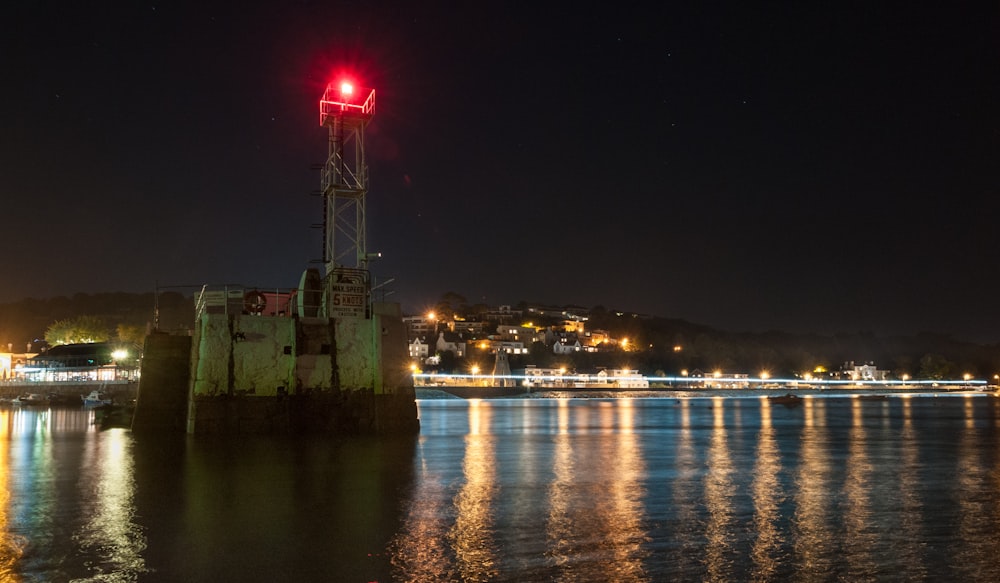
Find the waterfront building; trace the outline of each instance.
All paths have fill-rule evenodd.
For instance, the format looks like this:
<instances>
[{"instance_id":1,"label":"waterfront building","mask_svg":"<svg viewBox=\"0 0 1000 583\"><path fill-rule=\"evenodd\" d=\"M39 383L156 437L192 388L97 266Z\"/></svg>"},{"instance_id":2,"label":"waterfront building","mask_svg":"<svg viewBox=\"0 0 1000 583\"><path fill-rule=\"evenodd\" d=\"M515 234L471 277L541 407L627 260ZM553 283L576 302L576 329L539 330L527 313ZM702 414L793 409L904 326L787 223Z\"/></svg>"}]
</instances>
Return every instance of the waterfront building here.
<instances>
[{"instance_id":1,"label":"waterfront building","mask_svg":"<svg viewBox=\"0 0 1000 583\"><path fill-rule=\"evenodd\" d=\"M572 372L568 371L564 368L542 368L530 366L517 372L524 377L524 386L531 388L580 388L603 389L617 388L638 389L649 389L649 380L634 369L602 369L593 374Z\"/></svg>"},{"instance_id":2,"label":"waterfront building","mask_svg":"<svg viewBox=\"0 0 1000 583\"><path fill-rule=\"evenodd\" d=\"M37 353L28 351L24 352L12 352L13 345L9 343L7 352L0 352L0 381L16 379L18 375L17 371L24 368ZM31 346L29 343L28 347L30 351Z\"/></svg>"},{"instance_id":3,"label":"waterfront building","mask_svg":"<svg viewBox=\"0 0 1000 583\"><path fill-rule=\"evenodd\" d=\"M693 388L739 389L745 389L750 387L749 374L745 373L725 373L721 371L716 371L710 374L707 374L700 370L696 369L689 374L690 381L689 386Z\"/></svg>"},{"instance_id":4,"label":"waterfront building","mask_svg":"<svg viewBox=\"0 0 1000 583\"><path fill-rule=\"evenodd\" d=\"M870 361L863 364L857 364L852 360L843 364L839 373L840 380L863 381L883 381L888 379L889 371L885 370L879 370L874 363Z\"/></svg>"},{"instance_id":5,"label":"waterfront building","mask_svg":"<svg viewBox=\"0 0 1000 583\"><path fill-rule=\"evenodd\" d=\"M23 366L15 370L15 376L20 379L31 382L92 381L138 381L141 350L138 346L128 343L105 343L68 344L55 346L30 358Z\"/></svg>"}]
</instances>

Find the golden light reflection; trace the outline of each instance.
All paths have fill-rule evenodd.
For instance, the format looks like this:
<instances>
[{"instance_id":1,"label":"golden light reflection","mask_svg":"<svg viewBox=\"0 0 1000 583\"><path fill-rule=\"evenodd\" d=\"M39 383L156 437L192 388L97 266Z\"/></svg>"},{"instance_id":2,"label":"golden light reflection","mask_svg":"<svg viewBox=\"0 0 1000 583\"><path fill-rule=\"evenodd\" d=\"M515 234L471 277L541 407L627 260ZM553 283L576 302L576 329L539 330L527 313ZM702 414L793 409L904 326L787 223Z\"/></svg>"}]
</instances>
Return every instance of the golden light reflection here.
<instances>
[{"instance_id":1,"label":"golden light reflection","mask_svg":"<svg viewBox=\"0 0 1000 583\"><path fill-rule=\"evenodd\" d=\"M799 568L796 578L802 580L822 580L832 574L837 552L835 537L828 536L831 530L831 506L834 497L830 495L832 466L829 458L824 399L803 399L804 424L800 439L800 463L795 480L798 494L795 500L795 510L792 518L794 550Z\"/></svg>"},{"instance_id":2,"label":"golden light reflection","mask_svg":"<svg viewBox=\"0 0 1000 583\"><path fill-rule=\"evenodd\" d=\"M130 434L122 429L113 429L99 433L90 433L85 453L81 460L80 485L85 517L84 523L74 535L82 551L99 557L90 567L96 573L113 573L122 580L134 580L139 574L147 571L143 554L147 546L144 531L133 520L136 514L135 501L134 463L130 449Z\"/></svg>"},{"instance_id":3,"label":"golden light reflection","mask_svg":"<svg viewBox=\"0 0 1000 583\"><path fill-rule=\"evenodd\" d=\"M494 443L490 434L491 406L478 400L469 402L469 432L465 439L466 445L463 469L465 481L454 501L456 516L455 522L447 537L455 554L457 574L462 581L490 581L498 575L496 542L494 538L494 524L493 507L497 493Z\"/></svg>"},{"instance_id":4,"label":"golden light reflection","mask_svg":"<svg viewBox=\"0 0 1000 583\"><path fill-rule=\"evenodd\" d=\"M901 563L903 568L902 579L912 581L927 580L927 570L923 560L922 544L923 536L923 504L919 492L919 473L920 462L918 454L919 446L913 425L912 412L912 403L910 397L901 399L903 425L899 437L901 465L899 475L900 515L900 528L904 534L900 551Z\"/></svg>"},{"instance_id":5,"label":"golden light reflection","mask_svg":"<svg viewBox=\"0 0 1000 583\"><path fill-rule=\"evenodd\" d=\"M701 467L695 451L691 418L691 399L680 399L680 424L675 442L675 458L676 476L673 481L672 508L677 516L672 536L677 541L676 550L670 557L670 563L677 565L678 573L698 562L701 555L700 542L701 532L698 508L700 502L699 477Z\"/></svg>"},{"instance_id":6,"label":"golden light reflection","mask_svg":"<svg viewBox=\"0 0 1000 583\"><path fill-rule=\"evenodd\" d=\"M648 541L642 522L644 515L642 479L645 471L641 446L634 431L634 411L631 399L622 399L617 401L618 434L607 451L611 457L605 461L609 474L606 480L609 485L608 493L610 500L604 522L606 533L604 540L611 548L611 560L607 581L644 581L648 579L643 566L643 560L647 554L642 545Z\"/></svg>"},{"instance_id":7,"label":"golden light reflection","mask_svg":"<svg viewBox=\"0 0 1000 583\"><path fill-rule=\"evenodd\" d=\"M970 395L966 395L963 399L964 422L967 430L975 429L975 421L973 397Z\"/></svg>"},{"instance_id":8,"label":"golden light reflection","mask_svg":"<svg viewBox=\"0 0 1000 583\"><path fill-rule=\"evenodd\" d=\"M958 484L956 496L959 510L959 538L964 542L958 550L955 563L959 572L958 580L975 580L982 577L979 572L982 562L996 559L996 533L1000 531L1000 517L991 503L992 489L996 487L996 478L989 475L989 465L982 456L987 455L986 449L979 447L982 443L975 424L974 396L968 395L963 398L965 427L959 445L955 480Z\"/></svg>"},{"instance_id":9,"label":"golden light reflection","mask_svg":"<svg viewBox=\"0 0 1000 583\"><path fill-rule=\"evenodd\" d=\"M707 472L705 476L705 502L708 513L708 521L705 534L707 541L704 558L707 570L707 579L713 581L728 581L734 578L733 567L735 548L734 530L733 503L734 485L732 479L733 469L728 447L725 417L724 399L716 396L713 400L713 424L707 459Z\"/></svg>"},{"instance_id":10,"label":"golden light reflection","mask_svg":"<svg viewBox=\"0 0 1000 583\"><path fill-rule=\"evenodd\" d=\"M848 438L848 450L844 491L846 499L846 507L843 516L845 531L844 543L846 552L844 553L848 566L848 578L857 580L872 576L877 570L872 558L872 550L877 542L877 529L873 527L871 500L873 482L872 478L873 470L867 451L868 437L864 423L863 410L864 402L856 398L850 401L852 422Z\"/></svg>"},{"instance_id":11,"label":"golden light reflection","mask_svg":"<svg viewBox=\"0 0 1000 583\"><path fill-rule=\"evenodd\" d=\"M772 419L770 402L763 397L760 401L760 431L758 435L756 453L756 461L751 489L754 502L754 525L756 534L751 551L753 565L751 575L752 581L770 581L775 579L780 559L780 552L783 538L778 526L780 515L779 502L784 496L779 478L781 463Z\"/></svg>"},{"instance_id":12,"label":"golden light reflection","mask_svg":"<svg viewBox=\"0 0 1000 583\"><path fill-rule=\"evenodd\" d=\"M536 492L530 497L520 495L512 496L504 496L501 490L497 502L505 507L497 513L504 524L532 525L539 526L543 517L538 503L541 497ZM551 460L549 456L542 457L537 455L519 455L511 466L505 468L503 472L509 475L512 470L516 471L519 481L532 484L541 484L550 479ZM547 406L541 407L532 399L524 399L513 409L521 411L522 424L521 435L529 435L541 425L546 427L546 431L550 431L549 425L553 411ZM524 531L507 529L502 525L497 528L499 549L506 549L519 543ZM509 568L520 570L526 569L530 560L526 555L509 556L514 553L501 553L502 558L510 561L507 565L517 565ZM503 458L502 445L495 456ZM538 535L531 537L541 543Z\"/></svg>"},{"instance_id":13,"label":"golden light reflection","mask_svg":"<svg viewBox=\"0 0 1000 583\"><path fill-rule=\"evenodd\" d=\"M614 581L646 581L643 562L647 554L643 546L648 539L643 527L644 512L642 478L646 474L640 445L634 430L635 412L630 399L623 399L612 402L597 402L575 407L574 428L592 428L584 434L569 435L564 429L555 435L553 479L548 488L549 515L546 525L546 555L560 574L555 580L577 580L581 578ZM578 561L579 556L596 547L613 558L597 565ZM560 429L567 416L568 403L559 403Z\"/></svg>"},{"instance_id":14,"label":"golden light reflection","mask_svg":"<svg viewBox=\"0 0 1000 583\"><path fill-rule=\"evenodd\" d=\"M558 434L564 435L568 433L569 425L569 415L568 400L564 399L558 399L557 416L557 426Z\"/></svg>"},{"instance_id":15,"label":"golden light reflection","mask_svg":"<svg viewBox=\"0 0 1000 583\"><path fill-rule=\"evenodd\" d=\"M558 431L555 435L553 469L554 477L548 487L549 512L546 525L547 549L546 554L558 569L566 569L573 552L572 541L576 530L571 512L572 504L571 496L574 486L574 467L571 440L568 430L569 422L569 400L560 398L557 409Z\"/></svg>"},{"instance_id":16,"label":"golden light reflection","mask_svg":"<svg viewBox=\"0 0 1000 583\"><path fill-rule=\"evenodd\" d=\"M604 435L612 435L616 433L615 423L616 419L613 403L605 401L598 403L598 413L600 433Z\"/></svg>"},{"instance_id":17,"label":"golden light reflection","mask_svg":"<svg viewBox=\"0 0 1000 583\"><path fill-rule=\"evenodd\" d=\"M411 503L407 510L403 528L393 542L392 562L394 571L394 579L406 581L443 581L453 577L450 568L449 552L446 537L446 523L439 518L445 514L443 499L439 494L445 487L443 477L429 466L424 455L420 454L420 462L416 469L418 489L412 498L420 503ZM418 454L423 448L422 442L418 447Z\"/></svg>"},{"instance_id":18,"label":"golden light reflection","mask_svg":"<svg viewBox=\"0 0 1000 583\"><path fill-rule=\"evenodd\" d=\"M9 477L11 473L9 454L9 440L11 432L12 418L11 412L6 410L0 410L0 581L7 582L14 582L19 580L14 572L14 567L23 554L26 541L21 537L16 536L10 532L10 514L11 488Z\"/></svg>"}]
</instances>

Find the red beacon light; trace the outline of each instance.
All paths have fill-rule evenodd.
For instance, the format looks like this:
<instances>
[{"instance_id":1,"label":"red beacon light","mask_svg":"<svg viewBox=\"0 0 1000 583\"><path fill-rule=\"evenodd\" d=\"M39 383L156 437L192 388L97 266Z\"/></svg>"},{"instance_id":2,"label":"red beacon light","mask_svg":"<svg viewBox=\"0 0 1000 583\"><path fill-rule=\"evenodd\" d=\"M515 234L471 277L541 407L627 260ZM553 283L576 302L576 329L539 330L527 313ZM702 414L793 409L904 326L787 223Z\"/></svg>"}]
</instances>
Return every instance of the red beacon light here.
<instances>
[{"instance_id":1,"label":"red beacon light","mask_svg":"<svg viewBox=\"0 0 1000 583\"><path fill-rule=\"evenodd\" d=\"M325 125L329 117L348 117L368 120L374 115L375 94L374 89L355 87L351 82L343 81L338 84L329 83L320 102L320 126Z\"/></svg>"}]
</instances>

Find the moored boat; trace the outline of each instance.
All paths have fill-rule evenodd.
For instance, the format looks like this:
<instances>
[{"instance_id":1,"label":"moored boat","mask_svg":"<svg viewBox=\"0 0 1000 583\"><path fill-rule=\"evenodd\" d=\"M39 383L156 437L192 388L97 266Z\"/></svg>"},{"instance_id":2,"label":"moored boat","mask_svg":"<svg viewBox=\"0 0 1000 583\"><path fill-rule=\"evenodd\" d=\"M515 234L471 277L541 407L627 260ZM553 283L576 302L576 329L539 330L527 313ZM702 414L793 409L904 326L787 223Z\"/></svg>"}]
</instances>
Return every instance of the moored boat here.
<instances>
[{"instance_id":1,"label":"moored boat","mask_svg":"<svg viewBox=\"0 0 1000 583\"><path fill-rule=\"evenodd\" d=\"M775 404L780 404L790 408L800 406L802 398L796 395L789 393L782 395L773 395L767 397L768 401Z\"/></svg>"},{"instance_id":2,"label":"moored boat","mask_svg":"<svg viewBox=\"0 0 1000 583\"><path fill-rule=\"evenodd\" d=\"M81 397L84 405L87 406L96 406L109 405L113 403L113 399L108 396L104 393L98 390L94 390L87 395Z\"/></svg>"},{"instance_id":3,"label":"moored boat","mask_svg":"<svg viewBox=\"0 0 1000 583\"><path fill-rule=\"evenodd\" d=\"M12 402L14 405L29 406L48 406L50 403L49 399L46 395L32 393L16 397Z\"/></svg>"}]
</instances>

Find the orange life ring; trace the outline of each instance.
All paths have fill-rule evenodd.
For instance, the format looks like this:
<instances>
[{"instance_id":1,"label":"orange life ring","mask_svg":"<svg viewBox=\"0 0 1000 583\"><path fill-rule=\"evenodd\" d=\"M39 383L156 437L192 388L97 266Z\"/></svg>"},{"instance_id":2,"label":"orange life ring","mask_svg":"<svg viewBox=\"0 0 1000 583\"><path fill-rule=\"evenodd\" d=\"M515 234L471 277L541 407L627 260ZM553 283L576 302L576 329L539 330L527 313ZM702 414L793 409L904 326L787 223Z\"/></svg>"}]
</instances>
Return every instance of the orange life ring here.
<instances>
[{"instance_id":1,"label":"orange life ring","mask_svg":"<svg viewBox=\"0 0 1000 583\"><path fill-rule=\"evenodd\" d=\"M257 290L252 290L254 291L247 292L244 297L244 308L248 313L258 315L264 311L267 305L267 299L265 295Z\"/></svg>"}]
</instances>

